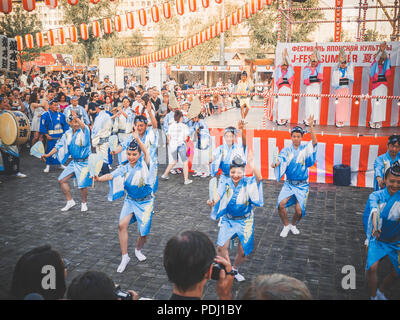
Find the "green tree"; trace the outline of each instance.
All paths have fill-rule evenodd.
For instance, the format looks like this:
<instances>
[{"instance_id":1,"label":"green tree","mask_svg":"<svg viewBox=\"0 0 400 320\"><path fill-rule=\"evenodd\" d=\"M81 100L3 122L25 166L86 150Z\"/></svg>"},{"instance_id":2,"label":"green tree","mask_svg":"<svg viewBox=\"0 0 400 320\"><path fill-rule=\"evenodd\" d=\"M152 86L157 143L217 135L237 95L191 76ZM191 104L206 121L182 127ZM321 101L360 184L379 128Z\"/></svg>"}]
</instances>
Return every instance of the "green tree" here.
<instances>
[{"instance_id":1,"label":"green tree","mask_svg":"<svg viewBox=\"0 0 400 320\"><path fill-rule=\"evenodd\" d=\"M0 20L0 32L10 38L13 38L18 35L23 36L27 34L32 34L34 37L36 32L42 31L42 23L38 18L36 12L29 13L24 10L21 6L21 4L14 6L12 13L8 14L5 19ZM33 60L43 52L47 50L48 46L39 47L35 45L32 49L27 49L26 47L21 51L19 52L19 56L21 63L28 62Z\"/></svg>"},{"instance_id":2,"label":"green tree","mask_svg":"<svg viewBox=\"0 0 400 320\"><path fill-rule=\"evenodd\" d=\"M375 31L371 29L367 29L365 32L365 36L364 41L379 41L388 40L390 40L385 38L387 38L385 35L381 34L380 35L378 31Z\"/></svg>"},{"instance_id":3,"label":"green tree","mask_svg":"<svg viewBox=\"0 0 400 320\"><path fill-rule=\"evenodd\" d=\"M265 52L274 48L277 44L278 30L278 17L279 13L278 6L278 1L275 1L274 4L258 12L247 19L246 23L249 28L249 32L251 48L247 53L250 58L260 58L265 57ZM302 42L311 41L308 37L318 26L314 23L305 23L301 24L292 24L291 42ZM319 11L292 11L292 21L304 21L321 20L323 17L323 13ZM318 0L308 0L304 3L298 3L292 2L292 7L318 7ZM286 33L288 25L282 14L282 25L280 41L285 41Z\"/></svg>"},{"instance_id":4,"label":"green tree","mask_svg":"<svg viewBox=\"0 0 400 320\"><path fill-rule=\"evenodd\" d=\"M64 18L63 24L68 25L74 24L79 29L80 24L87 23L87 24L97 18L111 16L113 12L114 6L111 1L101 1L96 4L93 4L88 1L79 1L79 3L75 5L63 4ZM89 36L87 40L83 40L79 35L77 43L81 47L83 55L77 58L89 65L93 59L101 41L110 37L114 34L104 35L102 38L93 36L92 28L88 27ZM118 1L114 1L116 6Z\"/></svg>"}]
</instances>

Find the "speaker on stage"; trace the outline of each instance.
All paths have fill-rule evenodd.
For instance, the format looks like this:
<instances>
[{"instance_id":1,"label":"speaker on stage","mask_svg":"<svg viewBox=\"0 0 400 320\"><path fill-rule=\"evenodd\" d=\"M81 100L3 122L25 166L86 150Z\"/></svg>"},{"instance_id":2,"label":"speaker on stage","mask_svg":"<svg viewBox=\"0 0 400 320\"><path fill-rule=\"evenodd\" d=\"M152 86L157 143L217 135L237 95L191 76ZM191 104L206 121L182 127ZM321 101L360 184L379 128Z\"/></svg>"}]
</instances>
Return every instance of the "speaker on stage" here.
<instances>
[{"instance_id":1,"label":"speaker on stage","mask_svg":"<svg viewBox=\"0 0 400 320\"><path fill-rule=\"evenodd\" d=\"M341 164L333 166L333 184L339 186L349 186L351 182L351 168L346 165Z\"/></svg>"}]
</instances>

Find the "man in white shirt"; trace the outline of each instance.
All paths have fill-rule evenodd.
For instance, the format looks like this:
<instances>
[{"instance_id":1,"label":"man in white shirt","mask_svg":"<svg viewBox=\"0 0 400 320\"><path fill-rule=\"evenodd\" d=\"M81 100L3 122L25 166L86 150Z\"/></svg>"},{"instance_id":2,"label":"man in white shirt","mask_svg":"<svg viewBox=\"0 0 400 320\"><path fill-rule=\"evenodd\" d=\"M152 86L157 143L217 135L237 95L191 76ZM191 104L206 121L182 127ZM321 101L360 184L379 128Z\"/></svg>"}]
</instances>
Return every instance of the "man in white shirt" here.
<instances>
[{"instance_id":1,"label":"man in white shirt","mask_svg":"<svg viewBox=\"0 0 400 320\"><path fill-rule=\"evenodd\" d=\"M187 153L186 140L189 135L189 130L188 126L183 123L183 115L180 110L176 110L174 116L175 122L171 123L168 128L168 132L167 137L173 160L168 166L165 171L161 178L165 180L169 180L168 175L169 171L174 167L178 160L180 158L183 163L184 179L184 184L186 185L192 183L192 180L188 180L188 162Z\"/></svg>"}]
</instances>

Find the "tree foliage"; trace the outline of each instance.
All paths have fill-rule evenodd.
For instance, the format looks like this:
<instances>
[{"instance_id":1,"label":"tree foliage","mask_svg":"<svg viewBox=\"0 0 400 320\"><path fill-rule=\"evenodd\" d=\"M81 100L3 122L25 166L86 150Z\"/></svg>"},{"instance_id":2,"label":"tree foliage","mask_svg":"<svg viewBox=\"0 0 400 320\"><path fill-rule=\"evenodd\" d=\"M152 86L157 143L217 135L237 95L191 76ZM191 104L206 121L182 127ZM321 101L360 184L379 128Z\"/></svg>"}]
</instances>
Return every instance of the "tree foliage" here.
<instances>
[{"instance_id":1,"label":"tree foliage","mask_svg":"<svg viewBox=\"0 0 400 320\"><path fill-rule=\"evenodd\" d=\"M10 38L13 38L18 35L23 36L27 34L31 34L35 37L35 33L41 31L42 27L42 24L35 12L29 13L22 8L21 4L14 6L12 13L7 15L6 19L0 20L0 32ZM41 47L35 46L31 49L27 49L26 46L23 51L19 52L19 56L21 63L28 62L33 60L41 54L39 53L45 51L49 48L46 46Z\"/></svg>"},{"instance_id":2,"label":"tree foliage","mask_svg":"<svg viewBox=\"0 0 400 320\"><path fill-rule=\"evenodd\" d=\"M274 4L258 12L249 18L246 23L249 28L249 32L251 48L247 53L250 58L260 58L265 57L265 53L275 47L277 43L279 25L278 20L279 13L278 6L278 1L275 1ZM305 23L301 24L292 24L291 42L305 42L310 41L309 35L316 29L317 25L313 23ZM323 13L319 11L292 11L292 21L304 21L321 20L323 17ZM308 0L304 3L298 3L292 2L292 7L318 7L318 0ZM282 25L280 41L284 43L288 28L288 24L282 14Z\"/></svg>"}]
</instances>

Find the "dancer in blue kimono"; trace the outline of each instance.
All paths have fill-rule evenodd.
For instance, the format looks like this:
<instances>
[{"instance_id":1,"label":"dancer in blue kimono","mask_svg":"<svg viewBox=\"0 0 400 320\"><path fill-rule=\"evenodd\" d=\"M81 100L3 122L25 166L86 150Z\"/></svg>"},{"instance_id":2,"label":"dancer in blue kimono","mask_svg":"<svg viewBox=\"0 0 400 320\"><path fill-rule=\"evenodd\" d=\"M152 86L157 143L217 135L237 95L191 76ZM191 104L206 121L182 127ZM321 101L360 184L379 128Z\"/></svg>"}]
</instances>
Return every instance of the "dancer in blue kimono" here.
<instances>
[{"instance_id":1,"label":"dancer in blue kimono","mask_svg":"<svg viewBox=\"0 0 400 320\"><path fill-rule=\"evenodd\" d=\"M314 165L316 160L317 144L317 139L314 130L314 117L312 115L307 119L310 126L312 141L302 145L301 142L305 133L301 127L296 126L291 131L292 145L282 149L276 162L272 164L272 168L275 168L276 181L280 181L283 175L286 174L286 180L278 197L277 206L279 214L284 225L282 232L281 231L280 236L285 238L290 230L294 234L300 233L295 224L306 214L306 205L309 191L309 187L308 176L309 178L308 168ZM295 213L292 219L292 223L289 225L288 218L287 207L295 205Z\"/></svg>"},{"instance_id":2,"label":"dancer in blue kimono","mask_svg":"<svg viewBox=\"0 0 400 320\"><path fill-rule=\"evenodd\" d=\"M57 99L52 99L54 100L49 101L49 110L42 115L40 119L40 134L46 136L47 142L46 152L49 152L53 149L57 142L68 129L69 128L64 114L59 111L59 104ZM50 169L50 165L61 165L55 154L53 156L46 159L46 167L44 170L45 173L48 173Z\"/></svg>"},{"instance_id":3,"label":"dancer in blue kimono","mask_svg":"<svg viewBox=\"0 0 400 320\"><path fill-rule=\"evenodd\" d=\"M93 181L89 176L88 165L88 158L91 153L91 148L90 133L89 128L84 124L82 116L80 118L75 111L71 111L68 119L68 123L70 127L56 144L54 148L48 153L42 156L43 161L57 153L58 160L63 164L67 161L68 157L71 156L72 160L58 178L61 189L65 196L67 201L66 206L60 210L63 211L67 211L77 204L73 200L68 182L69 179L75 177L78 187L80 190L82 202L81 205L81 211L87 211L87 196L88 192L87 188L92 185Z\"/></svg>"},{"instance_id":4,"label":"dancer in blue kimono","mask_svg":"<svg viewBox=\"0 0 400 320\"><path fill-rule=\"evenodd\" d=\"M88 115L86 111L83 106L78 105L79 98L76 96L72 96L70 99L71 104L64 109L64 112L63 112L67 120L71 114L71 111L73 111L79 116L77 117L81 117L84 119L82 120L88 127L90 124L90 120Z\"/></svg>"},{"instance_id":5,"label":"dancer in blue kimono","mask_svg":"<svg viewBox=\"0 0 400 320\"><path fill-rule=\"evenodd\" d=\"M239 241L238 249L232 269L235 273L235 279L240 282L245 280L244 276L238 273L238 269L239 265L244 263L245 259L253 251L254 229L254 219L253 206L263 207L263 198L262 177L259 169L254 167L253 162L253 153L249 154L248 164L253 172L253 176L247 178L244 174L246 164L240 156L236 156L233 160L230 166L229 177L219 184L216 197L213 201L209 200L206 202L212 209L211 218L216 220L222 217L221 226L218 234L217 245L218 256L229 258L229 252L228 250L231 239L238 237Z\"/></svg>"},{"instance_id":6,"label":"dancer in blue kimono","mask_svg":"<svg viewBox=\"0 0 400 320\"><path fill-rule=\"evenodd\" d=\"M109 164L109 138L112 132L113 122L110 115L108 111L104 110L104 105L98 105L97 108L98 114L95 119L93 124L92 133L92 146L96 148L96 153L102 155L103 159L103 163L101 171L101 174L105 174L110 173Z\"/></svg>"},{"instance_id":7,"label":"dancer in blue kimono","mask_svg":"<svg viewBox=\"0 0 400 320\"><path fill-rule=\"evenodd\" d=\"M133 131L133 139L128 146L127 153L128 163L120 167L109 174L98 177L94 177L95 181L109 181L110 185L110 189L109 200L112 201L121 198L126 192L126 196L124 202L120 215L119 224L119 238L122 255L122 260L116 272L123 272L130 260L128 253L128 225L137 221L139 234L135 250L135 255L140 262L146 259L141 250L146 241L150 230L154 205L154 201L153 188L155 181L154 171L155 167L149 152L144 144L139 137L137 131Z\"/></svg>"},{"instance_id":8,"label":"dancer in blue kimono","mask_svg":"<svg viewBox=\"0 0 400 320\"><path fill-rule=\"evenodd\" d=\"M157 154L158 138L157 121L154 115L151 111L151 103L149 98L147 99L145 94L142 98L146 104L145 106L148 112L152 126L148 126L148 119L143 115L138 115L135 117L133 129L138 133L139 138L144 144L149 152L155 168L156 181L154 185L153 193L157 192L158 186L158 152ZM117 148L112 154L121 154L122 163L124 164L127 163L127 157L126 155L128 147L130 143L133 139L133 134L131 133Z\"/></svg>"},{"instance_id":9,"label":"dancer in blue kimono","mask_svg":"<svg viewBox=\"0 0 400 320\"><path fill-rule=\"evenodd\" d=\"M225 128L223 140L223 144L216 148L213 152L210 169L211 176L216 176L220 168L222 172L220 176L219 184L224 184L225 179L229 178L230 166L234 157L239 156L243 159L245 159L246 145L246 136L244 128L244 123L241 119L238 124L238 128L242 131L242 143L240 144L235 142L237 135L237 129L233 127L229 127Z\"/></svg>"},{"instance_id":10,"label":"dancer in blue kimono","mask_svg":"<svg viewBox=\"0 0 400 320\"><path fill-rule=\"evenodd\" d=\"M400 135L391 135L388 140L388 149L386 153L381 155L375 160L374 165L374 190L376 191L384 188L385 186L383 178L387 169L395 162L400 160Z\"/></svg>"},{"instance_id":11,"label":"dancer in blue kimono","mask_svg":"<svg viewBox=\"0 0 400 320\"><path fill-rule=\"evenodd\" d=\"M367 271L366 276L371 300L387 300L385 293L390 285L395 282L400 273L400 222L400 163L396 162L385 172L385 189L373 192L370 196L363 216L364 224L367 236L368 248L366 269ZM378 266L380 261L387 256L391 260L392 266L391 270L384 279L379 289L378 286Z\"/></svg>"}]
</instances>

